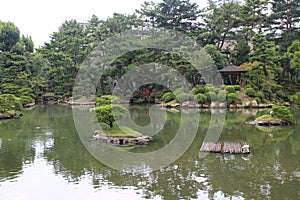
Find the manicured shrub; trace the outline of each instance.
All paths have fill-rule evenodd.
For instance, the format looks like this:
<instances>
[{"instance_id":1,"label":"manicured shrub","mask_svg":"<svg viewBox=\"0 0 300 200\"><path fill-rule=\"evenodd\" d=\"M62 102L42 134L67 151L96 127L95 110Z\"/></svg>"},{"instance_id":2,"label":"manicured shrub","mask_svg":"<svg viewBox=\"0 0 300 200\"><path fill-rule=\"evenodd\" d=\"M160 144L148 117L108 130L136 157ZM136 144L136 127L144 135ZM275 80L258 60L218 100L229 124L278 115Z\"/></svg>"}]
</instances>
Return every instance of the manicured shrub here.
<instances>
[{"instance_id":1,"label":"manicured shrub","mask_svg":"<svg viewBox=\"0 0 300 200\"><path fill-rule=\"evenodd\" d=\"M167 103L175 99L175 95L171 92L169 92L165 93L162 97L162 101L166 103Z\"/></svg>"},{"instance_id":2,"label":"manicured shrub","mask_svg":"<svg viewBox=\"0 0 300 200\"><path fill-rule=\"evenodd\" d=\"M254 97L255 95L255 90L252 88L247 88L246 90L246 94L251 97Z\"/></svg>"},{"instance_id":3,"label":"manicured shrub","mask_svg":"<svg viewBox=\"0 0 300 200\"><path fill-rule=\"evenodd\" d=\"M239 85L234 85L235 91L240 91L241 90L241 86Z\"/></svg>"},{"instance_id":4,"label":"manicured shrub","mask_svg":"<svg viewBox=\"0 0 300 200\"><path fill-rule=\"evenodd\" d=\"M227 104L229 105L234 103L236 99L237 98L235 93L229 93L227 96Z\"/></svg>"},{"instance_id":5,"label":"manicured shrub","mask_svg":"<svg viewBox=\"0 0 300 200\"><path fill-rule=\"evenodd\" d=\"M207 96L208 101L215 101L217 98L217 96L215 92L207 92L206 96Z\"/></svg>"},{"instance_id":6,"label":"manicured shrub","mask_svg":"<svg viewBox=\"0 0 300 200\"><path fill-rule=\"evenodd\" d=\"M271 101L274 100L274 93L268 89L267 88L263 88L262 91L264 95L264 99Z\"/></svg>"},{"instance_id":7,"label":"manicured shrub","mask_svg":"<svg viewBox=\"0 0 300 200\"><path fill-rule=\"evenodd\" d=\"M226 86L225 89L228 93L234 93L235 91L235 87L233 86Z\"/></svg>"},{"instance_id":8,"label":"manicured shrub","mask_svg":"<svg viewBox=\"0 0 300 200\"><path fill-rule=\"evenodd\" d=\"M34 103L34 99L33 99L29 96L21 96L20 99L22 105L25 106L23 105Z\"/></svg>"},{"instance_id":9,"label":"manicured shrub","mask_svg":"<svg viewBox=\"0 0 300 200\"><path fill-rule=\"evenodd\" d=\"M255 100L258 104L262 103L262 100L260 98L256 97Z\"/></svg>"},{"instance_id":10,"label":"manicured shrub","mask_svg":"<svg viewBox=\"0 0 300 200\"><path fill-rule=\"evenodd\" d=\"M15 95L11 94L1 94L0 97L0 112L6 112L10 110L15 110L22 111L23 109L22 103L21 102L21 98L17 98Z\"/></svg>"},{"instance_id":11,"label":"manicured shrub","mask_svg":"<svg viewBox=\"0 0 300 200\"><path fill-rule=\"evenodd\" d=\"M200 104L204 104L206 102L207 98L205 94L204 94L198 93L200 94L195 95L194 99L196 103Z\"/></svg>"},{"instance_id":12,"label":"manicured shrub","mask_svg":"<svg viewBox=\"0 0 300 200\"><path fill-rule=\"evenodd\" d=\"M204 94L205 93L205 89L204 85L196 85L192 90L194 94L200 94L198 93Z\"/></svg>"},{"instance_id":13,"label":"manicured shrub","mask_svg":"<svg viewBox=\"0 0 300 200\"><path fill-rule=\"evenodd\" d=\"M300 92L297 92L297 93L289 97L289 99L291 102L293 104L297 106L300 106Z\"/></svg>"},{"instance_id":14,"label":"manicured shrub","mask_svg":"<svg viewBox=\"0 0 300 200\"><path fill-rule=\"evenodd\" d=\"M222 102L226 100L226 97L228 92L225 90L221 90L218 94L218 98L217 96L218 100L218 101Z\"/></svg>"},{"instance_id":15,"label":"manicured shrub","mask_svg":"<svg viewBox=\"0 0 300 200\"><path fill-rule=\"evenodd\" d=\"M256 97L260 99L261 100L263 100L264 96L263 92L259 91L256 93Z\"/></svg>"},{"instance_id":16,"label":"manicured shrub","mask_svg":"<svg viewBox=\"0 0 300 200\"><path fill-rule=\"evenodd\" d=\"M205 93L211 92L214 91L215 88L214 85L210 84L206 84L205 87Z\"/></svg>"},{"instance_id":17,"label":"manicured shrub","mask_svg":"<svg viewBox=\"0 0 300 200\"><path fill-rule=\"evenodd\" d=\"M278 117L276 118L282 119L287 121L291 121L293 120L293 116L288 108L284 106L273 106L272 108L273 116Z\"/></svg>"},{"instance_id":18,"label":"manicured shrub","mask_svg":"<svg viewBox=\"0 0 300 200\"><path fill-rule=\"evenodd\" d=\"M219 88L214 88L213 92L214 91L217 95L219 93L221 89Z\"/></svg>"},{"instance_id":19,"label":"manicured shrub","mask_svg":"<svg viewBox=\"0 0 300 200\"><path fill-rule=\"evenodd\" d=\"M183 89L181 88L177 88L177 89L173 91L174 95L176 96L182 93L185 93Z\"/></svg>"},{"instance_id":20,"label":"manicured shrub","mask_svg":"<svg viewBox=\"0 0 300 200\"><path fill-rule=\"evenodd\" d=\"M97 106L107 104L116 104L120 103L120 99L118 97L110 95L104 95L100 97L97 97L96 100L96 104Z\"/></svg>"},{"instance_id":21,"label":"manicured shrub","mask_svg":"<svg viewBox=\"0 0 300 200\"><path fill-rule=\"evenodd\" d=\"M179 103L182 103L188 101L193 101L194 99L194 95L193 94L181 93L176 96L176 97Z\"/></svg>"},{"instance_id":22,"label":"manicured shrub","mask_svg":"<svg viewBox=\"0 0 300 200\"><path fill-rule=\"evenodd\" d=\"M282 90L278 90L276 93L276 96L285 101L289 100L288 99L286 95Z\"/></svg>"}]
</instances>

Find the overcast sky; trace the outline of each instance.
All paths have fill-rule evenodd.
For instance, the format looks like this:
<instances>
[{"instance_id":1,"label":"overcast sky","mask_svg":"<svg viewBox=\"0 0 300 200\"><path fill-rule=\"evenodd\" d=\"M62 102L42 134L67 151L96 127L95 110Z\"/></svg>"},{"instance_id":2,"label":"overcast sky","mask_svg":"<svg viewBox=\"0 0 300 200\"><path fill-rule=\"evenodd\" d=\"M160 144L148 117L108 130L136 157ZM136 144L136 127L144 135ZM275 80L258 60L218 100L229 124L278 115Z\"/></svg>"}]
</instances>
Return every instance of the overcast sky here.
<instances>
[{"instance_id":1,"label":"overcast sky","mask_svg":"<svg viewBox=\"0 0 300 200\"><path fill-rule=\"evenodd\" d=\"M2 0L0 4L0 20L5 22L10 21L14 23L20 30L22 34L31 36L34 42L36 47L43 45L45 42L49 42L50 36L53 32L57 31L59 26L66 20L75 19L78 21L87 21L94 14L101 19L105 19L114 13L125 13L130 14L134 12L134 10L140 8L140 5L146 0L84 0L84 1L68 0ZM206 0L193 0L192 2L198 2L198 4L204 3ZM163 0L151 0L157 3Z\"/></svg>"},{"instance_id":2,"label":"overcast sky","mask_svg":"<svg viewBox=\"0 0 300 200\"><path fill-rule=\"evenodd\" d=\"M140 8L140 6L145 0L86 0L82 1L70 0L2 0L0 8L0 21L12 21L19 29L23 35L31 35L36 47L43 45L44 42L49 42L50 38L48 37L55 31L57 31L59 26L66 20L75 19L78 21L87 21L94 14L101 19L105 19L110 16L115 12L120 13L133 13L135 9ZM154 2L160 2L160 0L154 0Z\"/></svg>"}]
</instances>

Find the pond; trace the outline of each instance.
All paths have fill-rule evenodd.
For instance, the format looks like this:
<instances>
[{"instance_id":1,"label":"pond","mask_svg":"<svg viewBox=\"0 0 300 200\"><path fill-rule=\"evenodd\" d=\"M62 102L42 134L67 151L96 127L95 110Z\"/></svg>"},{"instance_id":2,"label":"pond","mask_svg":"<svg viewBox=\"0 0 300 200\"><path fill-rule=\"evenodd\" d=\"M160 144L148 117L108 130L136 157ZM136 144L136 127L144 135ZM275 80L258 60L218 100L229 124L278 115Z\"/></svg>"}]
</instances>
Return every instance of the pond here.
<instances>
[{"instance_id":1,"label":"pond","mask_svg":"<svg viewBox=\"0 0 300 200\"><path fill-rule=\"evenodd\" d=\"M39 105L31 111L26 111L25 115L18 119L0 122L0 187L1 199L11 200L16 199L28 200L43 199L125 199L300 199L300 193L300 114L299 110L292 111L299 123L290 127L270 129L260 129L244 123L268 111L266 110L254 110L226 111L225 123L218 141L244 141L250 143L251 153L246 155L218 154L209 154L204 157L200 156L199 151L210 124L212 112L225 112L216 110L194 111L193 115L200 115L200 124L192 143L184 153L174 162L157 170L146 170L142 173L133 171L129 172L113 169L96 159L84 146L74 124L72 109L68 107L49 105ZM139 153L155 151L170 143L176 136L182 113L175 110L165 111L166 115L165 120L153 120L154 125L160 128L163 122L163 128L153 137L153 141L148 147L138 147L125 149L125 151ZM148 106L132 106L130 110L131 118L140 126L147 126L150 122ZM153 109L150 113L154 114L161 111Z\"/></svg>"}]
</instances>

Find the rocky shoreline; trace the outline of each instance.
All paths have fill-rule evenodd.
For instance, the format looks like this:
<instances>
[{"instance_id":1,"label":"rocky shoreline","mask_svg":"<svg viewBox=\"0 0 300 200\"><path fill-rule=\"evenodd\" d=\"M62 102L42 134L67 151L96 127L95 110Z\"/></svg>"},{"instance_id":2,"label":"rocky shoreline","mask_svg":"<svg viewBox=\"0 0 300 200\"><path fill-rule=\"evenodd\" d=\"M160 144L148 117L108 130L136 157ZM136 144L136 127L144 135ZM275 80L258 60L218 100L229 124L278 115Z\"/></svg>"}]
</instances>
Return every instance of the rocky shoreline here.
<instances>
[{"instance_id":1,"label":"rocky shoreline","mask_svg":"<svg viewBox=\"0 0 300 200\"><path fill-rule=\"evenodd\" d=\"M293 124L291 122L279 119L275 120L273 119L269 119L271 120L256 120L248 122L246 123L248 124L256 126L285 126Z\"/></svg>"},{"instance_id":2,"label":"rocky shoreline","mask_svg":"<svg viewBox=\"0 0 300 200\"><path fill-rule=\"evenodd\" d=\"M255 101L250 101L252 102L245 102L241 104L234 104L226 105L226 103L212 102L210 105L206 104L197 104L194 102L185 102L181 104L177 103L175 104L171 104L163 103L159 104L160 107L171 108L177 108L181 107L186 108L192 108L211 109L216 109L220 108L225 109L229 108L230 109L241 109L246 108L244 109L254 108L258 109L271 108L275 105L273 104L259 104ZM282 106L286 106L288 107L291 105L287 103L286 103Z\"/></svg>"},{"instance_id":3,"label":"rocky shoreline","mask_svg":"<svg viewBox=\"0 0 300 200\"><path fill-rule=\"evenodd\" d=\"M93 136L91 140L106 144L114 145L119 146L141 146L148 145L151 140L152 142L152 138L141 134L133 136L111 136L104 133L99 130L98 130L96 131L95 131Z\"/></svg>"}]
</instances>

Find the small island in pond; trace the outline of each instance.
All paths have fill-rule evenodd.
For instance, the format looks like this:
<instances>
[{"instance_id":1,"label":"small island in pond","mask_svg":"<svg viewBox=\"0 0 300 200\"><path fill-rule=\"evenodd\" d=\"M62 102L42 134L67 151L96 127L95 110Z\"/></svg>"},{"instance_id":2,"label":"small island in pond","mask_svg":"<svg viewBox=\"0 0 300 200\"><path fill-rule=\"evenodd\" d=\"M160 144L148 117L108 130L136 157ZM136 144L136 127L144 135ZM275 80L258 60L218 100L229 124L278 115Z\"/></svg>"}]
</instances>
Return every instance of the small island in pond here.
<instances>
[{"instance_id":1,"label":"small island in pond","mask_svg":"<svg viewBox=\"0 0 300 200\"><path fill-rule=\"evenodd\" d=\"M284 106L273 106L271 112L270 110L270 114L263 115L258 117L253 121L248 122L248 124L250 124L258 126L284 126L294 124L292 123L293 119L293 116L288 108Z\"/></svg>"},{"instance_id":2,"label":"small island in pond","mask_svg":"<svg viewBox=\"0 0 300 200\"><path fill-rule=\"evenodd\" d=\"M144 135L127 127L112 127L114 128L103 130L104 131L96 130L94 134L92 140L97 141L103 143L115 145L119 146L123 146L144 145L148 145L152 138Z\"/></svg>"},{"instance_id":3,"label":"small island in pond","mask_svg":"<svg viewBox=\"0 0 300 200\"><path fill-rule=\"evenodd\" d=\"M105 124L109 126L109 128L107 128L102 131L98 130L94 132L92 139L94 141L113 145L122 146L146 145L153 139L151 137L143 135L143 134L136 131L128 127L124 126L119 127L114 125L115 120L122 118L126 114L127 110L126 108L119 104L120 102L119 98L109 95L104 95L97 98L96 101L96 107L94 110L98 122Z\"/></svg>"}]
</instances>

